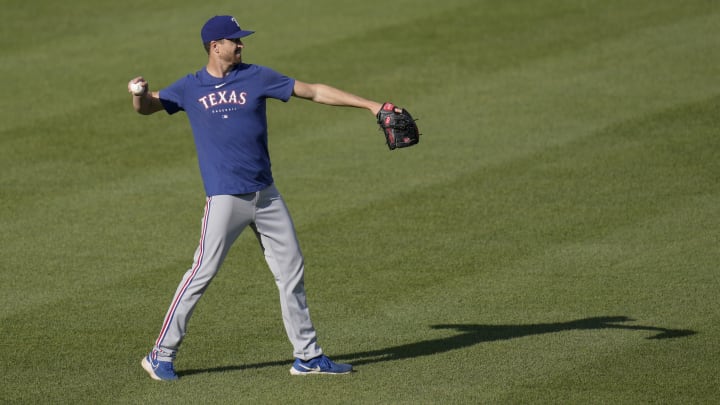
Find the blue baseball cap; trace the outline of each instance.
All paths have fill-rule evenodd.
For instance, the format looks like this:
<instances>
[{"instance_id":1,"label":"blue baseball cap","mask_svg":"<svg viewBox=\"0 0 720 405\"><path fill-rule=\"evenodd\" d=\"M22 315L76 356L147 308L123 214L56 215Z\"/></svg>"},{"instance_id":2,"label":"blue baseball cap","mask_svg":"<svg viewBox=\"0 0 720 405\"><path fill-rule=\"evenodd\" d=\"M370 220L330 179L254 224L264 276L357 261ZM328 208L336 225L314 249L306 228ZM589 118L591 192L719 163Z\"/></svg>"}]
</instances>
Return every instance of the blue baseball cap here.
<instances>
[{"instance_id":1,"label":"blue baseball cap","mask_svg":"<svg viewBox=\"0 0 720 405\"><path fill-rule=\"evenodd\" d=\"M204 25L201 30L201 37L204 44L212 41L216 41L222 39L233 39L245 37L254 33L253 31L242 30L238 22L234 17L227 15L220 16L215 16L209 19Z\"/></svg>"}]
</instances>

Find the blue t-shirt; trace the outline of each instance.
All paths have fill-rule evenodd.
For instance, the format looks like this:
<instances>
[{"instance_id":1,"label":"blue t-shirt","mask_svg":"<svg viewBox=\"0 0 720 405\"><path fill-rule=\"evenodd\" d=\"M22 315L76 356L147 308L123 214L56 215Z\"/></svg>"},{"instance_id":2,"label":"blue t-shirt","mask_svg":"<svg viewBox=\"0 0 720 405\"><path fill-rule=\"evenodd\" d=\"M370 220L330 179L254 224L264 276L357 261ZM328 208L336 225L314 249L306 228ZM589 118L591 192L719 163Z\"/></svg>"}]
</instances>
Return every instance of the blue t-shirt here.
<instances>
[{"instance_id":1,"label":"blue t-shirt","mask_svg":"<svg viewBox=\"0 0 720 405\"><path fill-rule=\"evenodd\" d=\"M207 196L242 194L257 192L273 183L267 135L266 99L273 98L287 102L291 97L295 80L266 67L249 64L239 64L223 78L212 77L204 68L194 74L185 76L160 92L160 99L166 111L170 114L185 110L190 122L196 147L201 175Z\"/></svg>"}]
</instances>

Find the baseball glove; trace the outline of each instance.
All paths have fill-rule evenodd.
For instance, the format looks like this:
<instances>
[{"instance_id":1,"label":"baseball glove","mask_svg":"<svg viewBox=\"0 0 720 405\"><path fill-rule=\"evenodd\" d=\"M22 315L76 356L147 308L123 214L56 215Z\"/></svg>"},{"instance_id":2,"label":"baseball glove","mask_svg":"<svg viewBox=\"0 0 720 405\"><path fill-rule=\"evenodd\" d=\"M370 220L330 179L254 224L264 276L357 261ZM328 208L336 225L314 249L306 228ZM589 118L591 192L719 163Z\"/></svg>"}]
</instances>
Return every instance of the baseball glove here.
<instances>
[{"instance_id":1,"label":"baseball glove","mask_svg":"<svg viewBox=\"0 0 720 405\"><path fill-rule=\"evenodd\" d=\"M377 115L377 122L385 137L388 146L390 150L412 146L418 143L420 134L414 119L408 111L402 108L396 106L391 103L385 102Z\"/></svg>"}]
</instances>

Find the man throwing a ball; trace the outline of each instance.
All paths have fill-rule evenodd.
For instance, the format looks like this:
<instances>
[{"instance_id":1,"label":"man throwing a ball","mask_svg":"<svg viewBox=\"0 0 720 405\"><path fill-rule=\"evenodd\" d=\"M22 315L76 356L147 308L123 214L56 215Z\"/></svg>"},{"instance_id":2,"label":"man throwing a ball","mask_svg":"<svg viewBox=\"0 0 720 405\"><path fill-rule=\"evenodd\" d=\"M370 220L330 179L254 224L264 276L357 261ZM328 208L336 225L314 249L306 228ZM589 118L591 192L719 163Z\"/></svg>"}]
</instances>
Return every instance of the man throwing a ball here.
<instances>
[{"instance_id":1,"label":"man throwing a ball","mask_svg":"<svg viewBox=\"0 0 720 405\"><path fill-rule=\"evenodd\" d=\"M243 38L254 33L242 29L233 16L222 15L210 18L201 29L201 38L208 55L207 65L158 91L150 91L148 83L143 77L135 77L128 84L134 110L145 116L163 110L170 114L183 111L187 114L193 133L201 175L207 197L203 217L199 244L195 252L192 266L184 275L175 292L153 348L141 363L152 379L159 380L174 380L178 378L173 363L195 306L217 272L235 240L249 226L255 234L278 287L282 316L287 335L293 347L295 360L290 370L292 375L321 374L344 374L352 371L352 365L335 363L322 353L308 309L304 285L304 261L291 217L281 195L274 185L268 149L266 110L266 99L273 98L286 102L293 96L328 105L362 108L376 116L383 105L323 84L303 83L264 66L242 63Z\"/></svg>"}]
</instances>

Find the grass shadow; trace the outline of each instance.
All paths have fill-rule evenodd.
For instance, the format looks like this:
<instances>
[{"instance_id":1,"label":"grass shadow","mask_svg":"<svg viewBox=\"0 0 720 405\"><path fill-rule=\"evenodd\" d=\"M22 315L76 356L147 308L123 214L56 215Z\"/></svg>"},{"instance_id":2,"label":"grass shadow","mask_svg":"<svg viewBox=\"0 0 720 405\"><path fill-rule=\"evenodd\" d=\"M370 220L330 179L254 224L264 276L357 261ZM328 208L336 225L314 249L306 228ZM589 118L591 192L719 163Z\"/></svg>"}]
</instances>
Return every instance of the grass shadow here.
<instances>
[{"instance_id":1,"label":"grass shadow","mask_svg":"<svg viewBox=\"0 0 720 405\"><path fill-rule=\"evenodd\" d=\"M606 317L594 317L566 322L519 325L448 324L431 325L431 329L450 329L459 332L452 336L427 340L370 351L336 355L331 357L335 360L350 362L355 366L360 365L428 356L473 346L482 343L519 338L528 336L576 330L600 330L613 329L635 331L648 331L656 333L646 339L667 339L685 337L698 333L691 330L673 329L651 326L620 324L634 320L625 316L608 316ZM227 366L204 369L192 369L177 372L181 377L195 374L234 371L280 366L289 366L293 360L282 360L269 362L232 366Z\"/></svg>"}]
</instances>

